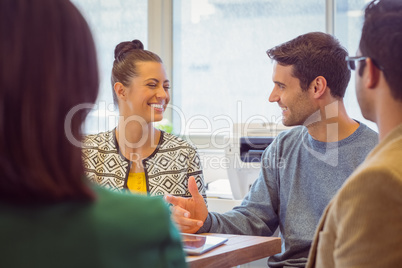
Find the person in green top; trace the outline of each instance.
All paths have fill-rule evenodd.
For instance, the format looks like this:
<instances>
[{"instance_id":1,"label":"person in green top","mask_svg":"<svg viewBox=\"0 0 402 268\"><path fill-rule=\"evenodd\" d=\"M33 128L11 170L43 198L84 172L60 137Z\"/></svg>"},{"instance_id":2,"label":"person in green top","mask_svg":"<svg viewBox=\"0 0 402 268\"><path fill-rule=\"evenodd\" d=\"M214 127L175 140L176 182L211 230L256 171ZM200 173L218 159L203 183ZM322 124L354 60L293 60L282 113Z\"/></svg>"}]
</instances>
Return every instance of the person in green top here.
<instances>
[{"instance_id":1,"label":"person in green top","mask_svg":"<svg viewBox=\"0 0 402 268\"><path fill-rule=\"evenodd\" d=\"M94 103L98 95L99 77L94 42L87 23L76 7L67 0L1 0L0 5L0 187L0 267L170 267L187 267L179 233L170 219L170 213L167 204L160 198L112 192L89 183L84 174L80 146L75 143L81 138L81 126L88 111L88 105Z\"/></svg>"}]
</instances>

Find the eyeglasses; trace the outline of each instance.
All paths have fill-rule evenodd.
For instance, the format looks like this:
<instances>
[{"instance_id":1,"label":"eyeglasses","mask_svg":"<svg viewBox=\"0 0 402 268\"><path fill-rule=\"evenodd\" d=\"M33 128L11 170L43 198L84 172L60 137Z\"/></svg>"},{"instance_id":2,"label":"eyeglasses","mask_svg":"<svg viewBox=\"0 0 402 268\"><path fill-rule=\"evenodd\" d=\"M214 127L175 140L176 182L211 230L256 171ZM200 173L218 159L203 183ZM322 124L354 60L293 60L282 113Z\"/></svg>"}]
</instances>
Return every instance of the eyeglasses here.
<instances>
[{"instance_id":1,"label":"eyeglasses","mask_svg":"<svg viewBox=\"0 0 402 268\"><path fill-rule=\"evenodd\" d=\"M351 70L355 70L356 68L356 61L363 61L370 57L363 56L359 56L353 57L346 56L345 59L347 63L348 68ZM383 70L385 69L381 66L382 65L377 64L377 62L373 59L371 57L371 59L373 63L378 69Z\"/></svg>"},{"instance_id":2,"label":"eyeglasses","mask_svg":"<svg viewBox=\"0 0 402 268\"><path fill-rule=\"evenodd\" d=\"M362 61L367 59L368 57L361 56L353 57L346 56L345 59L347 63L347 65L350 71L351 70L355 70L356 68L356 63L354 62L358 61Z\"/></svg>"}]
</instances>

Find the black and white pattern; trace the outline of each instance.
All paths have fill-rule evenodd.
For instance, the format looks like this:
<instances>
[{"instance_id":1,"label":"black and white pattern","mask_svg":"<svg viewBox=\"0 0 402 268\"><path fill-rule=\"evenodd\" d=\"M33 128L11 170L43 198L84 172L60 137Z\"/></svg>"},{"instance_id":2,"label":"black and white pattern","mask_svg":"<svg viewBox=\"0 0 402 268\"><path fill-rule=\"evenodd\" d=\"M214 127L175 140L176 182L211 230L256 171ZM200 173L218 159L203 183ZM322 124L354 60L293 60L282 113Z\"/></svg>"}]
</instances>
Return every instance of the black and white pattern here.
<instances>
[{"instance_id":1,"label":"black and white pattern","mask_svg":"<svg viewBox=\"0 0 402 268\"><path fill-rule=\"evenodd\" d=\"M196 180L199 191L205 199L206 195L204 182L200 159L195 146L180 138L163 131L157 148L152 155L142 161L144 166L147 185L147 190L150 195L160 195L171 194L176 196L191 197L187 187L187 181L190 176L194 176ZM114 130L93 135L89 135L84 138L82 146L83 158L85 173L90 180L104 187L114 191L126 191L128 174L131 166L130 161L120 154L118 148Z\"/></svg>"}]
</instances>

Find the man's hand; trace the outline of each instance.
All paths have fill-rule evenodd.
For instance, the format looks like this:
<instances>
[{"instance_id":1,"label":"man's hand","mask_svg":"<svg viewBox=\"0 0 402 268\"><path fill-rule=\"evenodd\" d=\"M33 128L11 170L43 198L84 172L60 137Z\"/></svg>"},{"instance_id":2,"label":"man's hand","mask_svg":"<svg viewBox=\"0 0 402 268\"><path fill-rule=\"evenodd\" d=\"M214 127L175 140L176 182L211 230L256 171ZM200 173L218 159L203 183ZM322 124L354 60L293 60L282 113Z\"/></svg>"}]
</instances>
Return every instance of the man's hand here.
<instances>
[{"instance_id":1,"label":"man's hand","mask_svg":"<svg viewBox=\"0 0 402 268\"><path fill-rule=\"evenodd\" d=\"M190 198L177 197L170 195L165 196L166 201L173 205L171 211L172 209L172 217L178 226L181 232L190 233L194 233L198 231L205 221L208 214L208 210L203 197L198 191L197 185L195 179L191 176L188 181L188 188L190 193L192 197Z\"/></svg>"}]
</instances>

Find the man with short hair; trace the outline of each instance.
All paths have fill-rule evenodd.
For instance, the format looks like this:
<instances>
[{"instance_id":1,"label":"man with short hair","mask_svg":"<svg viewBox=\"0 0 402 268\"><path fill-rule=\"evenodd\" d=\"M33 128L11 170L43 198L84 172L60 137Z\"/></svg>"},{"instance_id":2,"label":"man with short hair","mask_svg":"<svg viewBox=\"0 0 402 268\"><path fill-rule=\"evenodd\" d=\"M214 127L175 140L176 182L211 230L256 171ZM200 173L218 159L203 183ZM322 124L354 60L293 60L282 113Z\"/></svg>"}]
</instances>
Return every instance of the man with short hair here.
<instances>
[{"instance_id":1,"label":"man with short hair","mask_svg":"<svg viewBox=\"0 0 402 268\"><path fill-rule=\"evenodd\" d=\"M174 205L172 209L173 217L183 232L195 233L206 232L270 236L279 228L283 241L281 253L269 258L268 264L272 267L305 267L314 232L323 211L328 203L346 179L363 160L377 142L377 134L366 126L352 119L347 114L342 100L351 75L345 60L347 52L333 36L323 33L315 32L303 35L267 51L268 56L275 61L273 75L274 88L269 98L269 102L277 102L282 109L283 125L296 127L280 133L262 155L260 176L255 182L241 205L226 213L220 214L208 211L193 178L189 179L188 187L193 198L187 199L170 196L166 197L167 201Z\"/></svg>"},{"instance_id":2,"label":"man with short hair","mask_svg":"<svg viewBox=\"0 0 402 268\"><path fill-rule=\"evenodd\" d=\"M351 69L356 69L356 91L358 100L363 116L377 124L379 131L379 143L367 157L363 163L350 177L335 196L326 209L317 229L309 257L308 267L323 267L327 268L336 267L401 267L402 261L402 108L402 0L380 0L369 3L365 10L365 19L357 57L348 57L347 60Z\"/></svg>"}]
</instances>

